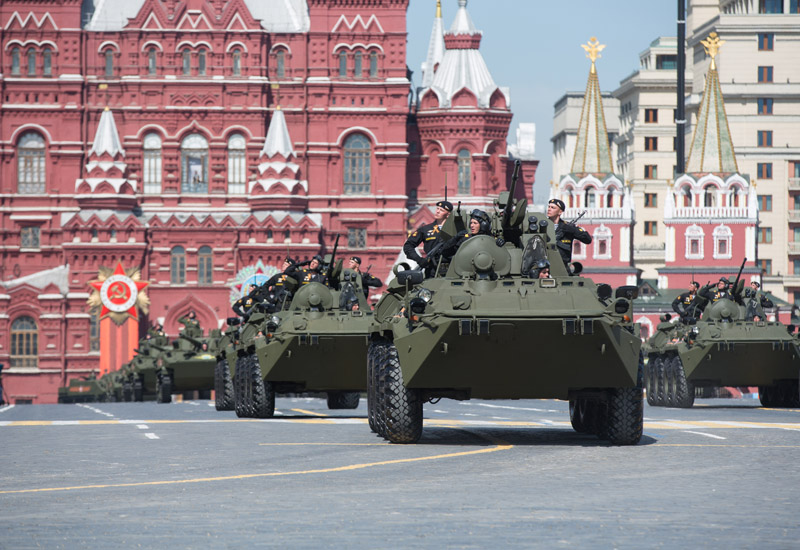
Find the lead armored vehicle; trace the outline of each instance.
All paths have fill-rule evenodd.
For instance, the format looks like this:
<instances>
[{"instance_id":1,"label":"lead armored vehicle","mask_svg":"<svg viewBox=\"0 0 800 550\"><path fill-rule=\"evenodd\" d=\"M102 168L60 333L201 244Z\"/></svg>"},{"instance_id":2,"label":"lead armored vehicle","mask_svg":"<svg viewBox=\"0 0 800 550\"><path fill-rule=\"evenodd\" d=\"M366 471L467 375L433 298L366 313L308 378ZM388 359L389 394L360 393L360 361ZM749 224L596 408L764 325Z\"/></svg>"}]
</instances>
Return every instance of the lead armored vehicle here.
<instances>
[{"instance_id":1,"label":"lead armored vehicle","mask_svg":"<svg viewBox=\"0 0 800 550\"><path fill-rule=\"evenodd\" d=\"M796 339L781 322L746 321L745 306L735 300L741 295L741 283L734 290L734 300L722 299L708 306L701 320L688 323L670 323L668 317L664 317L647 344L648 365L646 370L647 400L650 405L688 408L693 406L696 388L731 386L758 386L761 404L766 407L800 407L800 392L798 388L798 377L800 373L800 352Z\"/></svg>"},{"instance_id":2,"label":"lead armored vehicle","mask_svg":"<svg viewBox=\"0 0 800 550\"><path fill-rule=\"evenodd\" d=\"M641 343L631 319L635 287L621 287L614 293L609 285L598 285L589 279L568 272L557 250L553 224L542 214L527 215L525 200L512 207L513 183L511 192L503 192L497 202L498 211L491 217L491 235L472 235L459 246L444 274L425 279L422 270L395 270L396 277L376 306L368 355L368 408L370 428L392 443L414 443L422 436L424 403L441 398L464 400L475 398L490 399L552 398L569 400L572 426L579 432L593 433L618 445L636 444L641 439L643 418ZM454 235L467 225L466 217L453 212L443 228L445 234ZM551 277L538 279L535 267L549 261Z\"/></svg>"},{"instance_id":3,"label":"lead armored vehicle","mask_svg":"<svg viewBox=\"0 0 800 550\"><path fill-rule=\"evenodd\" d=\"M243 401L244 415L262 418L274 416L275 393L326 392L329 409L353 409L358 407L361 392L366 389L366 373L367 331L372 319L372 312L363 290L360 275L348 269L342 270L340 264L329 276L330 286L315 282L300 286L285 309L273 313L257 312L252 314L240 331L241 352L237 360L235 383L240 388L235 392Z\"/></svg>"}]
</instances>

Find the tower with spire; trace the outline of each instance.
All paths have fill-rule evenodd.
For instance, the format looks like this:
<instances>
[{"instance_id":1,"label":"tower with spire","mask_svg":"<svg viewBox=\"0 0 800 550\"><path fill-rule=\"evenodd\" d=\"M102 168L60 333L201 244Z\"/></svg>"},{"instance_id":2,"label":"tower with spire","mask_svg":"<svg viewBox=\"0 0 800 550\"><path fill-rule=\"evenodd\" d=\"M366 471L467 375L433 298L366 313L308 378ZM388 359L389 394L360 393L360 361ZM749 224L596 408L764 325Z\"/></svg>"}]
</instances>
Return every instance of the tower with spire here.
<instances>
[{"instance_id":1,"label":"tower with spire","mask_svg":"<svg viewBox=\"0 0 800 550\"><path fill-rule=\"evenodd\" d=\"M508 188L509 170L507 137L512 116L508 89L496 84L479 50L482 34L475 26L467 9L467 0L458 0L458 9L451 27L442 35L441 3L437 2L436 16L427 57L423 67L422 87L419 91L416 118L418 135L415 154L409 161L410 171L418 174L409 176L409 195L423 205L430 205L443 198L446 185L450 201L461 201L466 208L488 208L492 203L492 198ZM523 161L523 179L518 186L518 196L530 195L537 161L531 159Z\"/></svg>"},{"instance_id":2,"label":"tower with spire","mask_svg":"<svg viewBox=\"0 0 800 550\"><path fill-rule=\"evenodd\" d=\"M676 177L667 196L664 215L666 228L665 266L659 269L659 288L685 288L693 276L701 283L736 273L744 258L748 260L744 271L755 278L757 206L756 190L748 175L739 173L715 60L720 48L725 43L714 31L702 43L711 60L702 100L697 117L687 163L687 172Z\"/></svg>"},{"instance_id":3,"label":"tower with spire","mask_svg":"<svg viewBox=\"0 0 800 550\"><path fill-rule=\"evenodd\" d=\"M569 222L581 216L579 224L593 236L593 242L588 245L574 241L573 259L584 264L584 272L598 281L616 286L636 284L640 272L632 266L632 231L634 220L633 205L628 187L614 170L596 63L605 45L600 44L596 37L592 37L588 43L581 45L591 62L570 173L551 185L550 197L562 200L567 207L562 217Z\"/></svg>"}]
</instances>

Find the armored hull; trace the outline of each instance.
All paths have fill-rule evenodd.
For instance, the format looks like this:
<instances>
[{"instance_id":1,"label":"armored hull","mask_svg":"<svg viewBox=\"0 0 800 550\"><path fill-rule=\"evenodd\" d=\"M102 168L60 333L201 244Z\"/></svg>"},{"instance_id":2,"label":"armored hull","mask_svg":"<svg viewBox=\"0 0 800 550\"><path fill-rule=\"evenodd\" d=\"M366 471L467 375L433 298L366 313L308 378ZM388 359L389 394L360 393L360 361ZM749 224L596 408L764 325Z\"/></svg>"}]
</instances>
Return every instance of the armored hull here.
<instances>
[{"instance_id":1,"label":"armored hull","mask_svg":"<svg viewBox=\"0 0 800 550\"><path fill-rule=\"evenodd\" d=\"M798 376L800 372L800 351L795 337L788 332L786 326L778 322L750 321L744 320L744 308L729 300L712 305L708 312L708 320L699 321L692 325L670 325L663 322L648 343L649 361L647 371L648 403L658 406L692 407L694 400L694 390L698 387L743 386L760 386L762 401L770 401L769 406L800 406L800 395L798 391ZM770 399L772 387L782 396L779 404Z\"/></svg>"},{"instance_id":2,"label":"armored hull","mask_svg":"<svg viewBox=\"0 0 800 550\"><path fill-rule=\"evenodd\" d=\"M634 287L621 287L613 297L613 289L568 272L556 249L553 223L531 216L515 235L514 228L524 223L517 214L506 227L495 217L495 235L473 235L462 242L443 275L425 279L421 271L395 269L397 278L376 307L368 360L370 428L392 442L414 443L422 434L422 403L442 397L459 399L544 398L570 399L573 425L577 431L592 432L617 444L636 444L642 435L642 360L637 328L631 321ZM538 279L530 269L537 261L549 263L551 276ZM503 234L515 240L495 237Z\"/></svg>"}]
</instances>

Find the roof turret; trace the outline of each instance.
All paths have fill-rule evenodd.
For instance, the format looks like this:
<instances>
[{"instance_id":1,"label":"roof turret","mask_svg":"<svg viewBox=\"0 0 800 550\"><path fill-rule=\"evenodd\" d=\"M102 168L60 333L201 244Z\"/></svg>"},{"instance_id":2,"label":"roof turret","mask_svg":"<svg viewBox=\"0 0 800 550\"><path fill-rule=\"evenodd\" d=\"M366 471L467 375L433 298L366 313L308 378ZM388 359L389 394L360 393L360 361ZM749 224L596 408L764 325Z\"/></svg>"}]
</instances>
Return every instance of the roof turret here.
<instances>
[{"instance_id":1,"label":"roof turret","mask_svg":"<svg viewBox=\"0 0 800 550\"><path fill-rule=\"evenodd\" d=\"M121 143L112 112L107 106L101 116L93 144L90 154L100 156L106 153L112 157L116 157L118 154L124 157L125 153Z\"/></svg>"},{"instance_id":2,"label":"roof turret","mask_svg":"<svg viewBox=\"0 0 800 550\"><path fill-rule=\"evenodd\" d=\"M614 170L611 155L600 86L596 68L596 62L605 46L600 44L596 37L592 37L588 43L582 46L591 62L591 66L585 94L571 171L573 173L611 174Z\"/></svg>"},{"instance_id":3,"label":"roof turret","mask_svg":"<svg viewBox=\"0 0 800 550\"><path fill-rule=\"evenodd\" d=\"M444 34L442 18L441 4L441 0L437 0L436 16L431 34L428 51L426 59L422 64L422 79L421 88L428 88L432 85L435 73L442 61L445 50Z\"/></svg>"}]
</instances>

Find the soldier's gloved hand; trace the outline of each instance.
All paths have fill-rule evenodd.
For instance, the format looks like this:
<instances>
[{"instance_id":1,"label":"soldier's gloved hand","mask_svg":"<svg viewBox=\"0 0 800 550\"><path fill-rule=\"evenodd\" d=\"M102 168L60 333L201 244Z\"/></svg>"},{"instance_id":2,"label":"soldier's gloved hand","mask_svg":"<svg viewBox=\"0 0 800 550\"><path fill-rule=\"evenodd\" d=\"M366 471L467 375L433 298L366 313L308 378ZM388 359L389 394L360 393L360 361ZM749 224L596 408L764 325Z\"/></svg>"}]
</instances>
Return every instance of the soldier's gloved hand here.
<instances>
[{"instance_id":1,"label":"soldier's gloved hand","mask_svg":"<svg viewBox=\"0 0 800 550\"><path fill-rule=\"evenodd\" d=\"M421 257L417 260L418 268L423 269L428 266L429 262L428 258L421 258Z\"/></svg>"}]
</instances>

